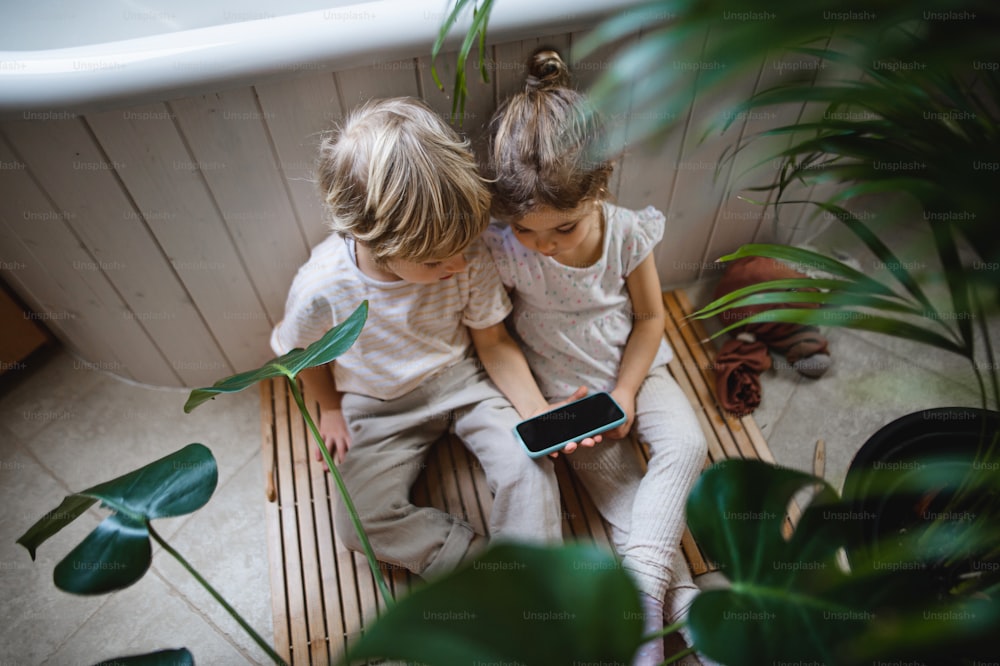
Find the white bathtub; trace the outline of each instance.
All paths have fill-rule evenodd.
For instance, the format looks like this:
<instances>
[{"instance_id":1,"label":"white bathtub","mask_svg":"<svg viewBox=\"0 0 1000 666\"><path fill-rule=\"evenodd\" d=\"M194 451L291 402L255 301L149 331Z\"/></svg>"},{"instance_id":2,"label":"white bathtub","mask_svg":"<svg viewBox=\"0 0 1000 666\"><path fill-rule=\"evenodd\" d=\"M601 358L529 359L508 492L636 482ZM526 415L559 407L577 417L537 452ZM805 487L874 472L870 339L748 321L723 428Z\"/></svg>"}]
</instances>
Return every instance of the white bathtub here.
<instances>
[{"instance_id":1,"label":"white bathtub","mask_svg":"<svg viewBox=\"0 0 1000 666\"><path fill-rule=\"evenodd\" d=\"M228 3L200 0L144 2L125 0L85 3L75 0L34 0L20 3L4 3L0 15L0 112L5 118L69 110L74 112L143 102L247 84L299 72L332 70L427 54L445 17L445 0L376 0L369 2L326 0L232 0ZM641 3L634 0L564 0L557 2L530 0L497 0L488 32L497 39L519 39L589 26L597 17ZM472 17L466 16L450 45L456 47L459 33Z\"/></svg>"}]
</instances>

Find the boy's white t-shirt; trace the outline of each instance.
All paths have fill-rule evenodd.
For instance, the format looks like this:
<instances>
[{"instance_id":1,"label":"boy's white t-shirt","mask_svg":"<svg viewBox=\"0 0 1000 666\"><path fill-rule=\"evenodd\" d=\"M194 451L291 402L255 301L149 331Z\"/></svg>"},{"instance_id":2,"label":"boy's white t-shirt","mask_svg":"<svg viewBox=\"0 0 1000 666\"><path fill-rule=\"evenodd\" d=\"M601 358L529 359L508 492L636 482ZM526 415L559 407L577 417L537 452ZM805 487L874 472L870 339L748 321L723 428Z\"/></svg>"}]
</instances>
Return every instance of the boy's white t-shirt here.
<instances>
[{"instance_id":1,"label":"boy's white t-shirt","mask_svg":"<svg viewBox=\"0 0 1000 666\"><path fill-rule=\"evenodd\" d=\"M283 319L272 332L271 347L279 356L297 347L304 348L343 321L365 300L369 300L369 315L355 344L334 362L334 378L338 390L388 400L404 395L435 375L471 354L471 337L467 328L485 328L503 321L511 309L510 301L499 279L489 253L480 241L474 242L464 253L470 267L467 271L427 286L403 281L384 282L368 277L357 267L352 241L332 234L314 248L309 259L299 270L289 291Z\"/></svg>"},{"instance_id":2,"label":"boy's white t-shirt","mask_svg":"<svg viewBox=\"0 0 1000 666\"><path fill-rule=\"evenodd\" d=\"M605 203L603 207L605 226L602 257L594 264L584 268L564 266L552 258L526 248L517 241L510 227L493 222L484 236L504 285L513 289L513 327L543 394L550 400L564 399L582 384L593 390L612 390L616 384L621 360L633 323L631 302L625 280L650 253L663 234L665 223L664 215L651 206L637 212ZM668 363L674 354L663 338L652 366Z\"/></svg>"}]
</instances>

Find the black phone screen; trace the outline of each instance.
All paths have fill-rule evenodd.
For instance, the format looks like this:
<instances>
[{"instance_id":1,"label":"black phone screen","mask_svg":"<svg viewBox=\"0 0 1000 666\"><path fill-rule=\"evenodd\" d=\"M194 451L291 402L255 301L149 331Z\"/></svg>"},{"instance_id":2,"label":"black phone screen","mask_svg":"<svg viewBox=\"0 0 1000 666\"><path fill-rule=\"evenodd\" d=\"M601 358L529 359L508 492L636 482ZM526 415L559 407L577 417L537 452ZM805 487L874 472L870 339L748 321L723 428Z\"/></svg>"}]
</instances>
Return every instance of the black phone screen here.
<instances>
[{"instance_id":1,"label":"black phone screen","mask_svg":"<svg viewBox=\"0 0 1000 666\"><path fill-rule=\"evenodd\" d=\"M595 393L580 400L522 422L517 425L518 434L530 451L538 452L568 441L575 441L588 434L601 430L623 418L624 414L617 404L605 393Z\"/></svg>"}]
</instances>

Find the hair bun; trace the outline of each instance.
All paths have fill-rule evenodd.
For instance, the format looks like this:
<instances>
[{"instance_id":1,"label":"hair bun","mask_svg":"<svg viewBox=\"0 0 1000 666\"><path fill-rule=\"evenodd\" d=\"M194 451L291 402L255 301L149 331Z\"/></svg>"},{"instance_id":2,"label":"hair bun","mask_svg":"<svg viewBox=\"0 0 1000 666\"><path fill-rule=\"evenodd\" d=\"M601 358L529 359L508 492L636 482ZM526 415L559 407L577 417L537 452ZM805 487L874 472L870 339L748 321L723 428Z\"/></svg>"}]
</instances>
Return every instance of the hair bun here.
<instances>
[{"instance_id":1,"label":"hair bun","mask_svg":"<svg viewBox=\"0 0 1000 666\"><path fill-rule=\"evenodd\" d=\"M569 68L556 50L549 48L542 48L534 52L528 62L528 73L525 84L526 90L545 90L551 88L568 86L570 79Z\"/></svg>"}]
</instances>

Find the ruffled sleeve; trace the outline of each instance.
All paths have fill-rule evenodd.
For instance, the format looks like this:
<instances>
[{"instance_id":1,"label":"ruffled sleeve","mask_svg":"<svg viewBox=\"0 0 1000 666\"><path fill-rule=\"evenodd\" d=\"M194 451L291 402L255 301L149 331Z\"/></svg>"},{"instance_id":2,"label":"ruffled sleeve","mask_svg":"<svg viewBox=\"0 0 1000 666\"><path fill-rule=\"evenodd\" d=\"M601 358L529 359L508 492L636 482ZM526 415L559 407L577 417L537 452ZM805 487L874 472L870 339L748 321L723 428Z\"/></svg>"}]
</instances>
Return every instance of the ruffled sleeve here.
<instances>
[{"instance_id":1,"label":"ruffled sleeve","mask_svg":"<svg viewBox=\"0 0 1000 666\"><path fill-rule=\"evenodd\" d=\"M633 217L622 247L623 264L625 276L631 274L652 251L656 244L662 239L665 227L665 215L651 205L642 210L631 213ZM627 212L619 209L619 214Z\"/></svg>"}]
</instances>

